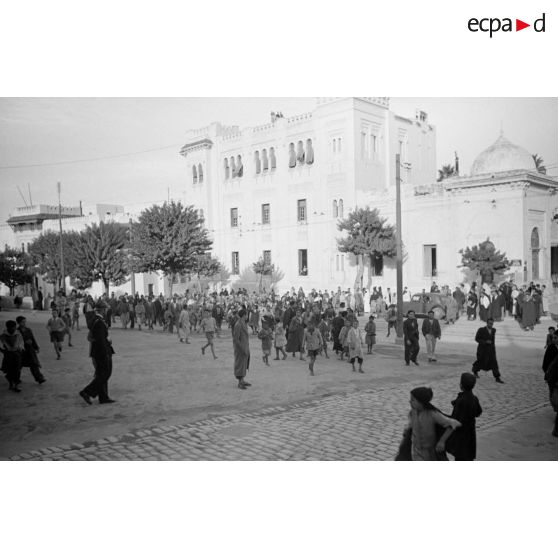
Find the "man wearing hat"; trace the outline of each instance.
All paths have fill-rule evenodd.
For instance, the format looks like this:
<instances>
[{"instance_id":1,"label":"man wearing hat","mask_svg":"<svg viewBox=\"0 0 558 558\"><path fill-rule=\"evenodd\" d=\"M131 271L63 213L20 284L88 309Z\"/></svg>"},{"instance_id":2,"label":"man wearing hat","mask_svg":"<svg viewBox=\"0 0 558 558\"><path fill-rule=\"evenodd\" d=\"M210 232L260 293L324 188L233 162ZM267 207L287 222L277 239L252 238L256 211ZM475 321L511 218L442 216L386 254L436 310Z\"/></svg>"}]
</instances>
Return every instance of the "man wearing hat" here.
<instances>
[{"instance_id":1,"label":"man wearing hat","mask_svg":"<svg viewBox=\"0 0 558 558\"><path fill-rule=\"evenodd\" d=\"M472 367L472 371L477 378L479 370L492 370L496 382L503 384L496 357L495 344L495 336L496 330L493 326L495 320L491 317L487 317L487 326L479 328L476 334L475 340L478 344L477 351L477 358Z\"/></svg>"},{"instance_id":2,"label":"man wearing hat","mask_svg":"<svg viewBox=\"0 0 558 558\"><path fill-rule=\"evenodd\" d=\"M88 337L90 341L90 354L95 370L94 378L79 394L87 404L91 404L91 398L99 397L99 404L114 403L114 400L110 399L108 393L108 381L112 373L112 356L114 352L111 341L108 335L108 328L105 321L108 304L100 299L95 306L95 313Z\"/></svg>"}]
</instances>

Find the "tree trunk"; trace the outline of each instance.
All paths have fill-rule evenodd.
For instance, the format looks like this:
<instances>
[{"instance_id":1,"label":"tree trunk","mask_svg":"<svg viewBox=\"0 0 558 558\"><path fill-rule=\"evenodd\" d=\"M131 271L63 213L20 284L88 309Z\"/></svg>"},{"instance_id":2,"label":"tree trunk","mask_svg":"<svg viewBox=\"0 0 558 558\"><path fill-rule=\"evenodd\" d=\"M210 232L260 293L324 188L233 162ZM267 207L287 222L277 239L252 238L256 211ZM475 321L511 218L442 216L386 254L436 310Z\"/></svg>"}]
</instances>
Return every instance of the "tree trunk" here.
<instances>
[{"instance_id":1,"label":"tree trunk","mask_svg":"<svg viewBox=\"0 0 558 558\"><path fill-rule=\"evenodd\" d=\"M109 280L107 279L103 279L104 290L106 295L108 296L109 294Z\"/></svg>"},{"instance_id":2,"label":"tree trunk","mask_svg":"<svg viewBox=\"0 0 558 558\"><path fill-rule=\"evenodd\" d=\"M359 289L362 285L362 281L364 270L363 255L356 255L357 271L357 273L354 284L354 291L355 293L358 287Z\"/></svg>"},{"instance_id":3,"label":"tree trunk","mask_svg":"<svg viewBox=\"0 0 558 558\"><path fill-rule=\"evenodd\" d=\"M368 293L370 292L372 285L372 266L373 264L372 255L367 256L369 260L369 264L367 276L367 282L366 289Z\"/></svg>"},{"instance_id":4,"label":"tree trunk","mask_svg":"<svg viewBox=\"0 0 558 558\"><path fill-rule=\"evenodd\" d=\"M173 274L170 274L169 277L169 295L172 299L173 281Z\"/></svg>"}]
</instances>

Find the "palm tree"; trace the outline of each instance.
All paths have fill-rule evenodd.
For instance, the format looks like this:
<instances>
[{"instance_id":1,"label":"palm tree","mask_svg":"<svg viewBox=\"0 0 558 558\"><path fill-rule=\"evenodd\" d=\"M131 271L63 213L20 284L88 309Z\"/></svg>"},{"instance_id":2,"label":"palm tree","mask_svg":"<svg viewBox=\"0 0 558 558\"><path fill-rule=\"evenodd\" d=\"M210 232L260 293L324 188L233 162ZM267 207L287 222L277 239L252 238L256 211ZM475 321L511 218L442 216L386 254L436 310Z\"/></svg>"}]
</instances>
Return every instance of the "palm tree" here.
<instances>
[{"instance_id":1,"label":"palm tree","mask_svg":"<svg viewBox=\"0 0 558 558\"><path fill-rule=\"evenodd\" d=\"M537 173L546 174L546 167L544 166L544 162L542 158L537 154L533 154L535 155L532 155L535 165Z\"/></svg>"},{"instance_id":2,"label":"palm tree","mask_svg":"<svg viewBox=\"0 0 558 558\"><path fill-rule=\"evenodd\" d=\"M455 175L455 167L451 165L443 165L442 168L438 170L438 177L437 181L440 182L446 179Z\"/></svg>"}]
</instances>

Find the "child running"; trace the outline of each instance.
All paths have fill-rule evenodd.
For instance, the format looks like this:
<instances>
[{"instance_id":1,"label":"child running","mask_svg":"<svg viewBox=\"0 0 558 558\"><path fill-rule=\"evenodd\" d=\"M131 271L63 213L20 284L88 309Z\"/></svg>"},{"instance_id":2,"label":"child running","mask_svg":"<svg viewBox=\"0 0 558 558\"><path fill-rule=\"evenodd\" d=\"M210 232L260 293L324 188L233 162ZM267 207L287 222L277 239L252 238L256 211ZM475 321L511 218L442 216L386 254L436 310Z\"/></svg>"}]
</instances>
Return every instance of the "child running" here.
<instances>
[{"instance_id":1,"label":"child running","mask_svg":"<svg viewBox=\"0 0 558 558\"><path fill-rule=\"evenodd\" d=\"M273 360L280 360L279 355L280 351L283 355L283 360L287 360L287 354L284 348L286 344L286 339L285 330L282 324L280 316L275 319L276 323L275 328L275 342L276 358Z\"/></svg>"},{"instance_id":2,"label":"child running","mask_svg":"<svg viewBox=\"0 0 558 558\"><path fill-rule=\"evenodd\" d=\"M314 365L316 358L322 347L322 336L320 332L316 330L313 321L310 321L308 325L304 334L304 345L306 348L308 355L310 359L309 365L310 375L314 377Z\"/></svg>"},{"instance_id":3,"label":"child running","mask_svg":"<svg viewBox=\"0 0 558 558\"><path fill-rule=\"evenodd\" d=\"M215 333L216 325L215 319L211 316L209 310L203 310L203 318L201 321L201 328L205 333L207 339L207 343L201 348L203 356L205 353L205 348L210 347L214 359L217 359L214 349L214 342L213 342Z\"/></svg>"},{"instance_id":4,"label":"child running","mask_svg":"<svg viewBox=\"0 0 558 558\"><path fill-rule=\"evenodd\" d=\"M263 321L262 325L262 329L258 333L258 337L262 343L262 352L263 354L262 359L265 364L269 367L269 356L271 353L273 334L272 330L269 328L269 324L267 321Z\"/></svg>"},{"instance_id":5,"label":"child running","mask_svg":"<svg viewBox=\"0 0 558 558\"><path fill-rule=\"evenodd\" d=\"M52 309L52 316L48 321L46 326L48 331L50 335L50 339L53 344L58 361L61 357L62 345L64 339L64 335L66 330L66 323L58 316L58 312L56 309Z\"/></svg>"}]
</instances>

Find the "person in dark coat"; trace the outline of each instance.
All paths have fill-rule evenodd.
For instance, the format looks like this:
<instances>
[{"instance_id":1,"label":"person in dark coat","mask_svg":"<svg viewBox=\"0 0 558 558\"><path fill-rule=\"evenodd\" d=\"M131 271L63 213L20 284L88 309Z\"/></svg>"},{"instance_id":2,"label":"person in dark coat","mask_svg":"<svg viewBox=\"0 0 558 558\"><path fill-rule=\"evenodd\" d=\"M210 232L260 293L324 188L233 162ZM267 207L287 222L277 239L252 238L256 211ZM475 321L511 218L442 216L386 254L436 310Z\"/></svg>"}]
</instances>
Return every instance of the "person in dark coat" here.
<instances>
[{"instance_id":1,"label":"person in dark coat","mask_svg":"<svg viewBox=\"0 0 558 558\"><path fill-rule=\"evenodd\" d=\"M441 338L441 328L438 320L434 318L434 313L431 309L428 313L428 318L425 319L422 324L422 334L424 335L426 343L429 362L436 362L435 347L436 349L436 341Z\"/></svg>"},{"instance_id":2,"label":"person in dark coat","mask_svg":"<svg viewBox=\"0 0 558 558\"><path fill-rule=\"evenodd\" d=\"M403 323L403 332L404 338L405 356L404 356L406 365L409 366L411 360L418 367L417 357L420 349L419 342L419 330L418 323L415 317L415 313L412 309L407 312L407 318Z\"/></svg>"},{"instance_id":3,"label":"person in dark coat","mask_svg":"<svg viewBox=\"0 0 558 558\"><path fill-rule=\"evenodd\" d=\"M477 316L477 312L478 298L475 292L471 289L467 297L467 320L476 320Z\"/></svg>"},{"instance_id":4,"label":"person in dark coat","mask_svg":"<svg viewBox=\"0 0 558 558\"><path fill-rule=\"evenodd\" d=\"M492 318L496 321L502 321L502 309L504 305L504 301L503 297L497 290L493 290L490 296L490 301L488 309L488 313L487 317Z\"/></svg>"},{"instance_id":5,"label":"person in dark coat","mask_svg":"<svg viewBox=\"0 0 558 558\"><path fill-rule=\"evenodd\" d=\"M2 353L2 362L0 369L4 372L9 385L9 389L17 393L22 392L18 386L21 382L20 376L21 370L22 355L24 351L24 345L22 335L17 329L17 323L12 320L5 321L5 330L0 336L0 353Z\"/></svg>"},{"instance_id":6,"label":"person in dark coat","mask_svg":"<svg viewBox=\"0 0 558 558\"><path fill-rule=\"evenodd\" d=\"M29 367L34 378L40 385L46 381L40 369L41 367L37 354L39 353L39 347L30 328L26 327L26 318L23 316L19 316L15 319L18 325L18 329L23 339L25 348L22 357L22 367Z\"/></svg>"},{"instance_id":7,"label":"person in dark coat","mask_svg":"<svg viewBox=\"0 0 558 558\"><path fill-rule=\"evenodd\" d=\"M331 333L333 341L333 349L336 354L343 351L343 347L339 340L339 335L345 323L346 312L340 312L337 316L333 318L332 322L332 326Z\"/></svg>"},{"instance_id":8,"label":"person in dark coat","mask_svg":"<svg viewBox=\"0 0 558 558\"><path fill-rule=\"evenodd\" d=\"M492 370L496 383L504 383L500 374L496 356L495 343L495 336L496 330L493 326L494 320L490 316L487 320L487 325L478 329L474 340L478 343L476 359L472 366L472 371L477 378L479 370Z\"/></svg>"},{"instance_id":9,"label":"person in dark coat","mask_svg":"<svg viewBox=\"0 0 558 558\"><path fill-rule=\"evenodd\" d=\"M288 335L288 330L292 319L296 314L295 305L295 301L291 300L289 306L285 311L283 314L283 325L285 332L286 335Z\"/></svg>"},{"instance_id":10,"label":"person in dark coat","mask_svg":"<svg viewBox=\"0 0 558 558\"><path fill-rule=\"evenodd\" d=\"M472 391L476 382L476 377L470 373L463 373L461 377L460 385L461 391L453 402L452 400L453 410L451 417L457 420L461 423L461 427L454 431L448 443L448 451L454 456L456 461L471 461L476 459L476 419L482 414L482 409L479 401Z\"/></svg>"},{"instance_id":11,"label":"person in dark coat","mask_svg":"<svg viewBox=\"0 0 558 558\"><path fill-rule=\"evenodd\" d=\"M549 396L552 404L552 398L553 394L558 388L558 357L556 357L549 366L545 375L545 379L548 385L549 392ZM553 405L554 410L556 413L553 432L552 433L553 436L558 437L558 407L555 402Z\"/></svg>"},{"instance_id":12,"label":"person in dark coat","mask_svg":"<svg viewBox=\"0 0 558 558\"><path fill-rule=\"evenodd\" d=\"M100 299L95 306L95 314L88 337L90 341L90 356L92 360L95 371L94 378L79 394L87 404L91 404L91 398L98 397L101 405L116 402L108 396L108 381L112 374L112 356L114 352L111 341L108 335L108 328L106 322L106 313L108 308L108 304Z\"/></svg>"},{"instance_id":13,"label":"person in dark coat","mask_svg":"<svg viewBox=\"0 0 558 558\"><path fill-rule=\"evenodd\" d=\"M238 382L238 389L244 389L252 385L244 380L248 369L250 360L249 337L247 323L247 312L245 308L241 308L238 312L237 318L234 324L232 334L234 354L234 374Z\"/></svg>"},{"instance_id":14,"label":"person in dark coat","mask_svg":"<svg viewBox=\"0 0 558 558\"><path fill-rule=\"evenodd\" d=\"M550 336L550 343L547 345L543 359L542 365L542 369L545 375L545 380L547 373L548 369L553 360L558 356L558 334L553 332Z\"/></svg>"}]
</instances>

